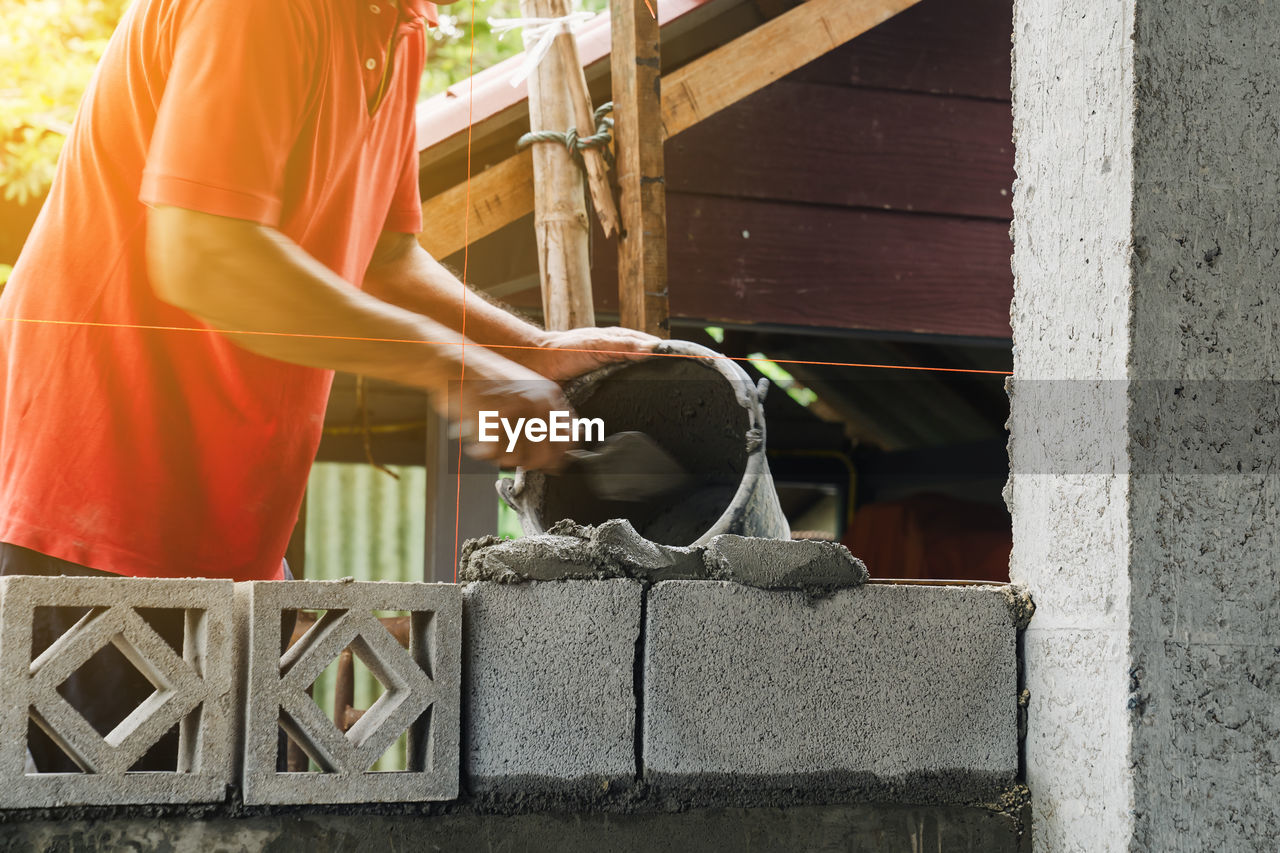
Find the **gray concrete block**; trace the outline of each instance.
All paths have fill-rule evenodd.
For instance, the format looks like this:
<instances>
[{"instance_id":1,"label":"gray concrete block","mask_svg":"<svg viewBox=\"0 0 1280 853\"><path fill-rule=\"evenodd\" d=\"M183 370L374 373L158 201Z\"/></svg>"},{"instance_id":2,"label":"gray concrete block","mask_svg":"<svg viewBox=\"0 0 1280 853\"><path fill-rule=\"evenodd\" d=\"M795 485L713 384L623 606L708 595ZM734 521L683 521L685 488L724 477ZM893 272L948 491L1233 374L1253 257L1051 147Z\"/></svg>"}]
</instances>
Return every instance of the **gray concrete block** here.
<instances>
[{"instance_id":1,"label":"gray concrete block","mask_svg":"<svg viewBox=\"0 0 1280 853\"><path fill-rule=\"evenodd\" d=\"M457 585L416 583L289 581L237 584L237 611L247 638L245 666L246 713L242 776L246 804L342 803L445 800L457 797L458 775L461 597ZM327 666L349 645L386 689L380 698L345 735L335 726L304 691ZM321 772L276 772L278 730L283 728L309 754ZM280 651L282 612L293 610L324 611L312 627L282 656ZM372 772L368 769L407 730L409 768L402 772ZM378 620L375 611L407 611L411 617L410 646L406 650Z\"/></svg>"},{"instance_id":2,"label":"gray concrete block","mask_svg":"<svg viewBox=\"0 0 1280 853\"><path fill-rule=\"evenodd\" d=\"M463 766L468 788L479 796L531 798L566 795L601 795L624 788L634 780L636 768L634 737L636 707L633 676L642 605L642 584L630 580L539 582L510 585L480 582L464 587L465 714L468 731Z\"/></svg>"},{"instance_id":3,"label":"gray concrete block","mask_svg":"<svg viewBox=\"0 0 1280 853\"><path fill-rule=\"evenodd\" d=\"M233 583L220 580L10 576L0 579L0 765L0 808L223 801L233 776L234 685ZM104 738L60 694L57 687L108 645L115 645L157 688L155 693ZM29 719L36 719L85 770L81 773L37 773L27 763ZM83 619L45 650L33 649L33 620L39 607L89 608ZM179 730L179 761L175 772L127 772L153 744L176 726ZM159 636L137 612L139 608L183 609L186 635L178 651Z\"/></svg>"},{"instance_id":4,"label":"gray concrete block","mask_svg":"<svg viewBox=\"0 0 1280 853\"><path fill-rule=\"evenodd\" d=\"M770 802L782 791L789 795L971 802L1009 786L1017 772L1016 632L1009 604L1000 587L931 587L908 585L871 585L814 598L799 592L766 591L727 582L673 582L657 584L648 595L643 679L643 777L658 790L696 803L710 798Z\"/></svg>"}]
</instances>

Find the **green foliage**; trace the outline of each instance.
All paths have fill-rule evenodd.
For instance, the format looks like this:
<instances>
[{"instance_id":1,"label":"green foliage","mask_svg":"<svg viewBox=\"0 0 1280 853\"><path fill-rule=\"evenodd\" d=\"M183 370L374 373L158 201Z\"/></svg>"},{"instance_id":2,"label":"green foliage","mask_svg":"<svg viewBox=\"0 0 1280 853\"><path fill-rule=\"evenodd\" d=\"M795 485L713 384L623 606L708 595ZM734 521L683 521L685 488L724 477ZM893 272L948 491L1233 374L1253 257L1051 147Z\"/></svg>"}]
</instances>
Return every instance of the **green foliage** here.
<instances>
[{"instance_id":1,"label":"green foliage","mask_svg":"<svg viewBox=\"0 0 1280 853\"><path fill-rule=\"evenodd\" d=\"M0 183L4 198L22 203L43 194L51 181L57 158L81 96L115 26L130 0L7 0L0 8L0 144Z\"/></svg>"},{"instance_id":2,"label":"green foliage","mask_svg":"<svg viewBox=\"0 0 1280 853\"><path fill-rule=\"evenodd\" d=\"M459 0L451 5L440 7L439 26L430 33L427 63L421 86L421 98L426 98L439 93L454 84L466 80L472 67L477 73L523 51L523 40L520 31L512 32L499 39L488 24L489 18L509 18L522 17L518 0ZM575 9L597 12L607 9L609 0L582 0L573 4ZM471 55L473 25L474 29L474 61ZM456 89L457 95L464 95L466 90Z\"/></svg>"},{"instance_id":3,"label":"green foliage","mask_svg":"<svg viewBox=\"0 0 1280 853\"><path fill-rule=\"evenodd\" d=\"M43 196L52 179L57 159L82 94L115 26L132 0L3 0L0 4L0 196L20 203ZM461 0L440 8L440 26L430 32L427 64L420 89L424 98L466 79L472 67L478 72L522 51L524 42L517 31L499 40L487 23L489 18L520 17L519 0ZM608 0L583 0L579 5L590 12L606 9ZM474 24L474 59L470 41ZM0 284L7 274L0 269Z\"/></svg>"}]
</instances>

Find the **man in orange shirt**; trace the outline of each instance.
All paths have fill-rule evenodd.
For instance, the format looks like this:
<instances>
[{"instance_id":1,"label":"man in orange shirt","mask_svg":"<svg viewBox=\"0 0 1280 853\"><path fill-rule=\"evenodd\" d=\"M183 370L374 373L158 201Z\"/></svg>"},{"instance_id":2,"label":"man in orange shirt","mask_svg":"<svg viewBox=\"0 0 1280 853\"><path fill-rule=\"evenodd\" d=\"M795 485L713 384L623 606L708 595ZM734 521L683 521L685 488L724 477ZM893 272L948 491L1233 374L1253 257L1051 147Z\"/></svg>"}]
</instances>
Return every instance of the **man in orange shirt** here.
<instances>
[{"instance_id":1,"label":"man in orange shirt","mask_svg":"<svg viewBox=\"0 0 1280 853\"><path fill-rule=\"evenodd\" d=\"M99 573L153 577L278 578L320 435L333 368L427 389L439 407L465 366L462 412L492 409L509 418L542 416L567 407L556 383L610 358L565 349L642 353L657 339L618 328L545 333L472 294L463 313L464 286L419 247L414 236L421 228L413 112L433 5L415 0L136 0L119 27L83 100L47 200L0 301L0 440L0 573ZM542 443L519 447L496 461L538 467L554 464L565 446ZM98 705L106 700L99 686L82 689Z\"/></svg>"}]
</instances>

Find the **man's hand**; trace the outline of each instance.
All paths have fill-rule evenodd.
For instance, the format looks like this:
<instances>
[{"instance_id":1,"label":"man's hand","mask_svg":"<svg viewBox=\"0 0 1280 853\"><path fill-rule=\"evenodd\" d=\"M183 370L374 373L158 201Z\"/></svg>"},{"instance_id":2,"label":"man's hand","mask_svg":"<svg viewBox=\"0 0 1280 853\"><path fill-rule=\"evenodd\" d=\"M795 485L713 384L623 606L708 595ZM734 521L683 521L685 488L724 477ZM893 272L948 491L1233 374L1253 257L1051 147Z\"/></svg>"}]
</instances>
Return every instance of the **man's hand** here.
<instances>
[{"instance_id":1,"label":"man's hand","mask_svg":"<svg viewBox=\"0 0 1280 853\"><path fill-rule=\"evenodd\" d=\"M537 349L523 350L503 350L508 357L550 379L564 381L614 361L642 357L651 353L662 340L646 333L619 327L601 328L588 327L562 331L543 332L539 337Z\"/></svg>"},{"instance_id":2,"label":"man's hand","mask_svg":"<svg viewBox=\"0 0 1280 853\"><path fill-rule=\"evenodd\" d=\"M661 339L626 328L582 328L565 331L540 333L537 349L467 347L466 381L462 383L461 409L454 393L449 418L458 424L468 444L467 454L505 466L556 470L573 444L545 441L535 443L521 439L512 451L507 451L508 437L504 434L495 443L479 443L478 412L493 411L513 425L521 418L548 420L551 410L573 413L557 382L567 380L614 360L642 357L652 352Z\"/></svg>"},{"instance_id":3,"label":"man's hand","mask_svg":"<svg viewBox=\"0 0 1280 853\"><path fill-rule=\"evenodd\" d=\"M436 407L451 418L473 442L478 436L477 411L496 411L513 424L519 417L547 419L550 410L570 410L555 382L567 380L612 361L649 355L661 340L634 330L618 328L583 328L560 332L546 332L468 290L454 275L433 259L411 235L388 233L383 235L364 281L364 293L437 322L467 337L466 372L460 412L456 389L449 404L438 394ZM507 465L535 468L557 466L571 444L522 442L508 455L505 440L498 443L473 443L468 452ZM451 372L445 381L456 380L457 372Z\"/></svg>"},{"instance_id":4,"label":"man's hand","mask_svg":"<svg viewBox=\"0 0 1280 853\"><path fill-rule=\"evenodd\" d=\"M501 466L556 470L562 463L564 455L574 445L563 442L531 442L522 438L509 453L507 435L499 430L499 441L490 443L479 443L478 414L482 411L494 411L513 425L520 419L539 419L549 422L551 411L573 412L558 384L526 368L479 347L468 347L466 358L466 379L461 385L461 399L456 391L450 392L447 416L458 425L467 444L466 452L475 458L490 460ZM442 394L433 398L443 403Z\"/></svg>"}]
</instances>

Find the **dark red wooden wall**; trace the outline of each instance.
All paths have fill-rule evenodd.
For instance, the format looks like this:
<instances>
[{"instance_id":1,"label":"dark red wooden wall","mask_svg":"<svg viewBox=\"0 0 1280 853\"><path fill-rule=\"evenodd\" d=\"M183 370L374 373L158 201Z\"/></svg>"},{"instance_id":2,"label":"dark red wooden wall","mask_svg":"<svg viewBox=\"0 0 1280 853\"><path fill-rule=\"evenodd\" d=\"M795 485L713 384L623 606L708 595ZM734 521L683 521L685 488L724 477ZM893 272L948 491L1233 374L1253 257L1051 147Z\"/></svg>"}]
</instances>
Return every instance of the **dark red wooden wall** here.
<instances>
[{"instance_id":1,"label":"dark red wooden wall","mask_svg":"<svg viewBox=\"0 0 1280 853\"><path fill-rule=\"evenodd\" d=\"M1012 124L1009 99L1011 11L1010 0L926 0L838 50L670 140L667 147L670 295L673 314L697 318L1007 338L1012 284L1008 230L1013 172Z\"/></svg>"},{"instance_id":2,"label":"dark red wooden wall","mask_svg":"<svg viewBox=\"0 0 1280 853\"><path fill-rule=\"evenodd\" d=\"M755 323L992 338L1009 338L1011 185L1014 177L1009 83L1011 0L926 0L835 51L669 140L666 146L670 291L673 316L710 322ZM533 272L532 230L525 221L478 245L471 254L473 281L497 283ZM616 311L616 258L612 244L596 234L593 265L598 310ZM537 307L536 288L505 295L517 306Z\"/></svg>"}]
</instances>

